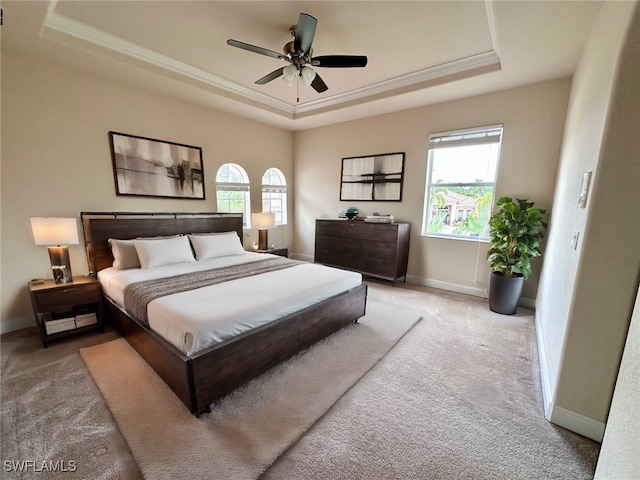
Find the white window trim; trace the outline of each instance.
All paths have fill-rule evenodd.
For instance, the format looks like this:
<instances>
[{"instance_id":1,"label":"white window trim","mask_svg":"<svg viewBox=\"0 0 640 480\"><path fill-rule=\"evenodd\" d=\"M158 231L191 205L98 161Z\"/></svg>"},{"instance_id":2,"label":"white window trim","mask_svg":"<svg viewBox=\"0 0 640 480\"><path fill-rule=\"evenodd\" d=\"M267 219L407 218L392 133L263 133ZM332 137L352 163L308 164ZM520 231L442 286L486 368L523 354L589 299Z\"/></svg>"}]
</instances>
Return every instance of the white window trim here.
<instances>
[{"instance_id":1,"label":"white window trim","mask_svg":"<svg viewBox=\"0 0 640 480\"><path fill-rule=\"evenodd\" d=\"M452 234L427 232L430 206L429 201L430 193L432 186L446 187L457 186L461 187L472 186L493 186L493 194L491 211L496 200L497 179L499 168L502 141L504 136L504 123L485 126L475 127L429 134L428 147L428 159L422 221L421 236L427 237L487 243L490 238L472 237ZM497 153L496 168L494 182L474 182L440 183L436 184L432 183L432 173L433 151L444 148L455 146L488 144L491 143L498 143L500 147ZM464 137L460 139L452 139L446 145L441 143L444 137ZM472 134L485 131L484 140L480 141ZM489 133L499 130L498 141L494 141L495 135ZM468 134L468 138L464 138Z\"/></svg>"},{"instance_id":2,"label":"white window trim","mask_svg":"<svg viewBox=\"0 0 640 480\"><path fill-rule=\"evenodd\" d=\"M275 167L269 167L264 173L262 179L271 170L275 171L277 176L282 178L283 183L275 184L268 184L262 183L261 192L261 198L263 211L271 211L264 208L264 193L280 193L284 198L282 203L284 203L283 208L281 212L273 212L276 213L281 213L282 222L275 221L277 225L286 225L288 222L288 217L287 212L288 204L287 186L286 177L282 171Z\"/></svg>"},{"instance_id":3,"label":"white window trim","mask_svg":"<svg viewBox=\"0 0 640 480\"><path fill-rule=\"evenodd\" d=\"M248 180L248 175L245 169L241 165L231 162L227 162L219 167L216 173L216 180L215 184L216 188L216 210L218 210L217 197L218 192L227 192L238 191L246 193L244 202L243 221L243 227L247 228L251 227L250 193L250 184ZM221 168L226 165L232 165L234 168L239 170L245 182L219 182L217 178Z\"/></svg>"}]
</instances>

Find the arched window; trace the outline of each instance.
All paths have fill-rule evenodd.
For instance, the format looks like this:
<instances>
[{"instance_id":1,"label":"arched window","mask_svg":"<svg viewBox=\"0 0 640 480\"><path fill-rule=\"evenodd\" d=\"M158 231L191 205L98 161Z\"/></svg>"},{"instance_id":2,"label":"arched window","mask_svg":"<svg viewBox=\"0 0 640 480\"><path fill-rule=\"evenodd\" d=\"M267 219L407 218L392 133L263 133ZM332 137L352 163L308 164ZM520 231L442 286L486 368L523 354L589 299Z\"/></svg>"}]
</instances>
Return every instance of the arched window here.
<instances>
[{"instance_id":1,"label":"arched window","mask_svg":"<svg viewBox=\"0 0 640 480\"><path fill-rule=\"evenodd\" d=\"M278 168L268 168L264 174L262 180L262 208L263 212L270 212L275 213L275 221L276 225L283 225L287 224L287 204L286 179L283 173Z\"/></svg>"},{"instance_id":2,"label":"arched window","mask_svg":"<svg viewBox=\"0 0 640 480\"><path fill-rule=\"evenodd\" d=\"M250 217L250 186L248 176L244 169L240 166L232 163L228 163L221 166L218 171L216 177L217 211L227 213L243 213L243 226L249 227Z\"/></svg>"}]
</instances>

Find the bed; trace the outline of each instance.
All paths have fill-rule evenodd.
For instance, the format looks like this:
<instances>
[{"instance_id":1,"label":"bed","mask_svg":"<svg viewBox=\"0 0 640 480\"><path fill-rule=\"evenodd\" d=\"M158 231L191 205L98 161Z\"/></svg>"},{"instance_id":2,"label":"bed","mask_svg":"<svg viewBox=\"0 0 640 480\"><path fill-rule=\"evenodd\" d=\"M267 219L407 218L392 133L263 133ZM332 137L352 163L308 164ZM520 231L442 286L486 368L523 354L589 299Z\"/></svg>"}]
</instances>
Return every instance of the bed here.
<instances>
[{"instance_id":1,"label":"bed","mask_svg":"<svg viewBox=\"0 0 640 480\"><path fill-rule=\"evenodd\" d=\"M243 237L242 214L199 213L82 212L81 216L90 274L101 281L106 317L175 393L191 412L197 416L210 411L211 404L219 398L298 352L361 317L365 312L367 290L360 277L344 276L353 273L318 265L291 261L278 257L256 253L234 252L234 257L203 259L193 262L195 268L203 271L202 276L220 277L217 272L222 268L231 275L226 281L155 298L143 308L148 311L148 318L141 318L141 310L124 303L124 288L128 292L144 278L168 275L187 280L198 276L179 265L160 266L156 268L115 270L113 251L108 239L128 240L153 237L169 245L176 236L193 241L195 236L211 237L215 234L236 233L241 242ZM207 309L219 319L235 318L234 328L204 332L204 340L190 330L188 335L181 330L167 334L177 326L156 313L169 311L179 316L177 324L199 323ZM206 294L207 303L203 309L202 296L198 293ZM248 265L251 274L244 278Z\"/></svg>"}]
</instances>

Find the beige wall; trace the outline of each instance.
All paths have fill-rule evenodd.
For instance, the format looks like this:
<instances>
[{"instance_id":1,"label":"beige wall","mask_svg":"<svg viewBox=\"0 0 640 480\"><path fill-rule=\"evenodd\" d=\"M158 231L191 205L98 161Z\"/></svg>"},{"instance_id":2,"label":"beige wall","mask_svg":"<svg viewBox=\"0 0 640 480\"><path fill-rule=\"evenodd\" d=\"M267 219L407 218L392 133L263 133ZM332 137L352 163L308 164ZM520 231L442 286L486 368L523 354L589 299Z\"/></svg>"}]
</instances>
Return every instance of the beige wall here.
<instances>
[{"instance_id":1,"label":"beige wall","mask_svg":"<svg viewBox=\"0 0 640 480\"><path fill-rule=\"evenodd\" d=\"M509 195L532 199L541 208L551 208L566 108L569 94L570 79L542 83L501 92L295 133L294 144L296 195L295 214L295 238L294 251L302 258L312 259L314 250L314 222L316 218L337 216L338 211L354 205L365 215L376 212L393 214L397 221L410 222L412 227L408 275L409 281L485 297L490 272L486 259L487 244L471 241L421 237L428 136L432 133L485 125L504 124L504 133L498 175L496 196ZM342 157L376 154L388 152L405 152L405 176L402 202L339 202L339 186ZM523 297L533 304L536 294L540 262L534 262L534 275L525 282Z\"/></svg>"},{"instance_id":2,"label":"beige wall","mask_svg":"<svg viewBox=\"0 0 640 480\"><path fill-rule=\"evenodd\" d=\"M293 186L292 133L153 94L149 92L30 59L2 54L2 119L1 238L2 304L0 328L3 332L34 325L26 285L29 278L50 277L49 260L46 248L34 245L31 234L29 218L35 216L64 216L79 218L80 211L216 211L215 176L220 164L234 162L246 167L252 186L252 211L261 211L260 185L263 172L269 167L280 168ZM110 130L203 147L206 200L185 200L116 196L108 140ZM83 247L79 245L70 247L73 274L86 274L88 270ZM292 245L292 227L278 227L270 232L270 240L279 244ZM256 233L250 230L245 237L245 246L255 240ZM289 219L294 215L290 205Z\"/></svg>"},{"instance_id":3,"label":"beige wall","mask_svg":"<svg viewBox=\"0 0 640 480\"><path fill-rule=\"evenodd\" d=\"M538 307L536 314L546 416L552 421L595 439L601 439L635 296L640 266L638 207L640 203L640 138L640 99L638 95L638 35L624 37L636 4L629 2L605 2L581 59L573 81L550 233L537 303ZM593 170L590 195L585 209L576 206L582 173ZM577 250L571 249L570 238L575 231L580 235ZM633 23L638 27L638 14Z\"/></svg>"},{"instance_id":4,"label":"beige wall","mask_svg":"<svg viewBox=\"0 0 640 480\"><path fill-rule=\"evenodd\" d=\"M594 478L596 480L632 480L636 479L640 470L640 457L637 452L640 444L640 417L638 413L638 400L640 396L640 289L636 298L628 335L612 401L603 441Z\"/></svg>"}]
</instances>

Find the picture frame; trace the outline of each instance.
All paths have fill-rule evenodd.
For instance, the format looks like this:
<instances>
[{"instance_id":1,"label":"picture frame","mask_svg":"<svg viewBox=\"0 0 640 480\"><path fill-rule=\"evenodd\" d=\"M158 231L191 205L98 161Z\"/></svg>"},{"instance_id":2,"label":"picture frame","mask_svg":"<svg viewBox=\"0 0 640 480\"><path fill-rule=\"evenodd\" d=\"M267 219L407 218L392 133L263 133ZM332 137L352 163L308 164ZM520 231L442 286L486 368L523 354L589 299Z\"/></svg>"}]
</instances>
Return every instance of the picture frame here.
<instances>
[{"instance_id":1,"label":"picture frame","mask_svg":"<svg viewBox=\"0 0 640 480\"><path fill-rule=\"evenodd\" d=\"M205 191L202 152L200 147L110 131L109 136L116 195L191 199L205 200Z\"/></svg>"},{"instance_id":2,"label":"picture frame","mask_svg":"<svg viewBox=\"0 0 640 480\"><path fill-rule=\"evenodd\" d=\"M340 194L340 201L402 201L405 153L401 152L389 153L355 157L347 157L342 159Z\"/></svg>"}]
</instances>

